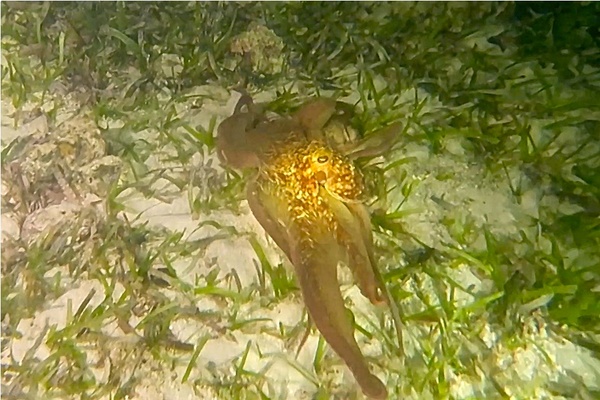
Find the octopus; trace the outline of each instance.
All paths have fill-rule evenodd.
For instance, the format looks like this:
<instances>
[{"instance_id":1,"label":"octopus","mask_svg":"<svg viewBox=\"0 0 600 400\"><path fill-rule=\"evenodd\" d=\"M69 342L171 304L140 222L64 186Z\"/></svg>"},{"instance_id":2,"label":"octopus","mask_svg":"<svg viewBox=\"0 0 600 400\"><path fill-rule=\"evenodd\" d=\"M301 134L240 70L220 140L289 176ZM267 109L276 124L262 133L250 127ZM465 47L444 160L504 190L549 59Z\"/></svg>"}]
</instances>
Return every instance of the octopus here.
<instances>
[{"instance_id":1,"label":"octopus","mask_svg":"<svg viewBox=\"0 0 600 400\"><path fill-rule=\"evenodd\" d=\"M318 98L308 102L290 117L268 120L260 106L254 103L248 95L243 94L230 117L226 118L218 127L216 143L217 153L222 163L237 169L256 169L256 174L247 186L247 199L253 215L293 265L308 314L326 341L348 366L364 394L371 399L387 399L387 389L381 380L372 373L354 337L354 327L340 290L337 275L337 266L341 261L351 269L362 294L376 305L391 304L375 262L370 217L365 201L364 178L353 162L356 158L376 155L390 147L390 140L400 131L400 124L393 124L355 143L347 144L333 144L326 134L326 125L334 119L344 104L328 98Z\"/></svg>"}]
</instances>

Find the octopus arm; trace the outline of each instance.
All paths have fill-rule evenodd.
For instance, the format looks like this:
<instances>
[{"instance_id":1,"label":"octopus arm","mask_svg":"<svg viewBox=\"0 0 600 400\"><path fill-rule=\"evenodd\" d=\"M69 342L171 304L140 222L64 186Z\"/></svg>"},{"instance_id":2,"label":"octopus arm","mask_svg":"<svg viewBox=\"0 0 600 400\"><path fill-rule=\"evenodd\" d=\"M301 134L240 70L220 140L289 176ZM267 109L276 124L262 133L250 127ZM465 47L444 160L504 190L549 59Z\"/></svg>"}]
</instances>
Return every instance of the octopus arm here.
<instances>
[{"instance_id":1,"label":"octopus arm","mask_svg":"<svg viewBox=\"0 0 600 400\"><path fill-rule=\"evenodd\" d=\"M289 232L287 228L291 222L291 218L287 210L287 203L278 195L274 186L266 182L262 184L257 181L253 181L247 185L247 198L250 209L257 220L263 228L285 254L291 261L291 251L289 241Z\"/></svg>"},{"instance_id":2,"label":"octopus arm","mask_svg":"<svg viewBox=\"0 0 600 400\"><path fill-rule=\"evenodd\" d=\"M298 280L307 309L311 318L327 342L340 357L345 361L365 395L373 399L384 399L388 396L385 386L376 376L371 373L354 337L354 329L339 288L339 283L337 279L337 265L343 250L329 231L315 232L311 241L294 240L291 244L291 261L295 268Z\"/></svg>"},{"instance_id":3,"label":"octopus arm","mask_svg":"<svg viewBox=\"0 0 600 400\"><path fill-rule=\"evenodd\" d=\"M311 140L324 140L324 135L322 129L336 112L336 101L328 98L317 98L305 104L294 114L293 118L305 130L306 139Z\"/></svg>"},{"instance_id":4,"label":"octopus arm","mask_svg":"<svg viewBox=\"0 0 600 400\"><path fill-rule=\"evenodd\" d=\"M382 296L377 298L382 299L389 305L396 330L398 347L399 353L404 355L403 344L402 329L403 327L400 310L386 285L374 259L373 250L373 239L370 216L366 207L362 204L355 204L349 203L347 205L352 214L356 216L360 221L363 234L363 239L367 245L368 253L372 268L370 270L373 274L374 284L381 290L377 294ZM369 272L368 276L371 276Z\"/></svg>"},{"instance_id":5,"label":"octopus arm","mask_svg":"<svg viewBox=\"0 0 600 400\"><path fill-rule=\"evenodd\" d=\"M217 130L216 146L217 154L221 163L225 164L238 169L255 167L259 167L259 160L253 148L252 142L248 136L247 132L254 126L258 117L256 110L253 106L252 99L246 95L242 95L236 106L233 114L229 117L222 121ZM247 106L247 113L242 110L243 106Z\"/></svg>"},{"instance_id":6,"label":"octopus arm","mask_svg":"<svg viewBox=\"0 0 600 400\"><path fill-rule=\"evenodd\" d=\"M400 134L403 129L403 123L397 122L378 130L372 133L355 143L343 146L340 150L343 153L349 158L353 160L360 158L369 158L378 156L390 150L391 146L396 143Z\"/></svg>"},{"instance_id":7,"label":"octopus arm","mask_svg":"<svg viewBox=\"0 0 600 400\"><path fill-rule=\"evenodd\" d=\"M359 203L351 203L343 202L330 195L323 190L323 194L339 225L341 238L345 245L349 254L349 266L352 270L363 295L369 299L373 304L380 304L388 302L384 285L377 270L372 249L373 244L369 214L364 205Z\"/></svg>"},{"instance_id":8,"label":"octopus arm","mask_svg":"<svg viewBox=\"0 0 600 400\"><path fill-rule=\"evenodd\" d=\"M362 294L374 304L388 303L396 330L398 348L399 354L404 354L403 345L401 312L391 295L375 262L373 251L373 241L370 217L367 209L363 204L342 202L330 196L328 203L335 215L345 237L350 240L347 245L349 256L349 266L353 272Z\"/></svg>"}]
</instances>

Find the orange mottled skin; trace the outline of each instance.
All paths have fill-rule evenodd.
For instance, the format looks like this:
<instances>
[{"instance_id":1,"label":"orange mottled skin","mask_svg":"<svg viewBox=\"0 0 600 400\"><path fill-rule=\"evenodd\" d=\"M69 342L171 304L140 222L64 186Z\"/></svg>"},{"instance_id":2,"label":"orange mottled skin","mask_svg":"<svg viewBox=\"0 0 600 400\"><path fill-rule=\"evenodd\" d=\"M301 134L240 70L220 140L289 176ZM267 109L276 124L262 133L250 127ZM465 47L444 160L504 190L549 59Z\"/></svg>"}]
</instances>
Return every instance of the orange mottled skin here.
<instances>
[{"instance_id":1,"label":"orange mottled skin","mask_svg":"<svg viewBox=\"0 0 600 400\"><path fill-rule=\"evenodd\" d=\"M321 189L323 188L331 195L340 200L355 202L359 202L364 190L362 175L349 160L335 152L319 141L287 143L279 148L271 149L268 160L261 172L261 178L275 183L279 195L283 196L288 203L288 211L294 220L299 226L306 240L310 240L311 230L315 224L326 224L328 232L339 233L337 221L327 202Z\"/></svg>"}]
</instances>

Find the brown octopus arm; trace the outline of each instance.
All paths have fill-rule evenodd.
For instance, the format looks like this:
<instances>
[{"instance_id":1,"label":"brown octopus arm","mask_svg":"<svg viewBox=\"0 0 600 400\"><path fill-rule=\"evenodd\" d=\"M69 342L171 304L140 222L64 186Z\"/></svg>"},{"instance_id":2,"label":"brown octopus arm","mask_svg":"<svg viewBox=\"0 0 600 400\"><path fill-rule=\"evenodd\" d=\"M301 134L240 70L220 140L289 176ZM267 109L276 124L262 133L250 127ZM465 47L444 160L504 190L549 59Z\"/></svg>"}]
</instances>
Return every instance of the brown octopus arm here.
<instances>
[{"instance_id":1,"label":"brown octopus arm","mask_svg":"<svg viewBox=\"0 0 600 400\"><path fill-rule=\"evenodd\" d=\"M280 118L273 120L269 120L265 117L263 105L254 103L249 95L243 94L239 100L232 115L221 122L218 128L216 142L217 153L221 162L237 169L252 168L260 167L269 151L280 144L290 141L305 139L307 129L303 124L311 121L310 114L319 119L314 113L320 113L319 108L311 105L306 111L304 105L299 112L305 117L298 118Z\"/></svg>"},{"instance_id":2,"label":"brown octopus arm","mask_svg":"<svg viewBox=\"0 0 600 400\"><path fill-rule=\"evenodd\" d=\"M252 142L247 133L255 124L259 117L260 111L256 108L250 96L243 94L236 105L234 113L229 117L222 121L217 130L216 146L217 154L221 162L237 169L259 167L259 160ZM248 111L242 110L245 105Z\"/></svg>"},{"instance_id":3,"label":"brown octopus arm","mask_svg":"<svg viewBox=\"0 0 600 400\"><path fill-rule=\"evenodd\" d=\"M370 216L366 207L362 204L354 204L348 203L347 206L350 211L358 220L363 234L362 236L367 247L371 268L368 268L369 271L363 276L358 276L356 281L360 282L362 278L368 280L365 287L368 294L371 288L376 288L380 289L373 294L377 295L376 299L381 299L387 303L390 309L396 330L396 334L399 353L404 355L402 330L403 326L399 307L393 299L391 294L387 286L384 281L375 261L373 253L373 239ZM360 270L360 268L355 266L353 269Z\"/></svg>"},{"instance_id":4,"label":"brown octopus arm","mask_svg":"<svg viewBox=\"0 0 600 400\"><path fill-rule=\"evenodd\" d=\"M355 143L343 146L341 150L349 159L356 159L366 157L374 157L382 154L390 149L396 143L399 136L403 129L403 125L401 122L397 122L380 129L372 133Z\"/></svg>"},{"instance_id":5,"label":"brown octopus arm","mask_svg":"<svg viewBox=\"0 0 600 400\"><path fill-rule=\"evenodd\" d=\"M296 121L305 129L307 139L312 140L318 140L327 141L323 129L332 118L334 116L345 123L349 123L350 117L354 110L354 107L347 103L327 98L318 98L308 102L299 109L292 118ZM368 135L357 142L342 145L338 150L351 159L366 158L378 156L389 150L396 142L403 128L402 122L395 122Z\"/></svg>"},{"instance_id":6,"label":"brown octopus arm","mask_svg":"<svg viewBox=\"0 0 600 400\"><path fill-rule=\"evenodd\" d=\"M302 292L303 298L311 318L325 339L334 350L345 362L351 371L364 394L372 399L387 399L387 391L384 384L370 371L367 363L358 346L354 337L354 329L339 288L339 283L337 279L337 266L342 250L334 237L320 238L315 235L309 244L301 240L295 240L292 244L292 257L291 261L295 268L297 276ZM322 235L328 236L330 234L321 232Z\"/></svg>"},{"instance_id":7,"label":"brown octopus arm","mask_svg":"<svg viewBox=\"0 0 600 400\"><path fill-rule=\"evenodd\" d=\"M404 355L403 344L402 327L403 327L400 310L393 300L374 259L373 250L373 240L370 217L368 211L362 203L343 203L331 196L327 196L327 201L337 220L346 236L346 244L349 254L349 266L354 275L362 294L374 304L387 303L390 308L395 327L399 353Z\"/></svg>"},{"instance_id":8,"label":"brown octopus arm","mask_svg":"<svg viewBox=\"0 0 600 400\"><path fill-rule=\"evenodd\" d=\"M322 189L322 195L327 200L327 204L334 214L341 228L341 240L345 245L349 254L349 266L353 272L363 295L369 299L373 304L380 304L388 302L382 282L378 279L375 262L372 250L373 245L369 215L367 210L363 204L357 203L343 202L335 198Z\"/></svg>"},{"instance_id":9,"label":"brown octopus arm","mask_svg":"<svg viewBox=\"0 0 600 400\"><path fill-rule=\"evenodd\" d=\"M293 118L301 124L305 128L310 131L314 130L318 130L324 127L334 114L336 111L336 101L328 98L317 98L306 103L294 114Z\"/></svg>"},{"instance_id":10,"label":"brown octopus arm","mask_svg":"<svg viewBox=\"0 0 600 400\"><path fill-rule=\"evenodd\" d=\"M287 213L287 206L280 196L277 196L273 190L269 190L267 183L262 187L255 181L248 184L247 191L247 200L250 208L254 216L263 228L290 260L291 259L288 230L284 224L291 224L291 219Z\"/></svg>"}]
</instances>

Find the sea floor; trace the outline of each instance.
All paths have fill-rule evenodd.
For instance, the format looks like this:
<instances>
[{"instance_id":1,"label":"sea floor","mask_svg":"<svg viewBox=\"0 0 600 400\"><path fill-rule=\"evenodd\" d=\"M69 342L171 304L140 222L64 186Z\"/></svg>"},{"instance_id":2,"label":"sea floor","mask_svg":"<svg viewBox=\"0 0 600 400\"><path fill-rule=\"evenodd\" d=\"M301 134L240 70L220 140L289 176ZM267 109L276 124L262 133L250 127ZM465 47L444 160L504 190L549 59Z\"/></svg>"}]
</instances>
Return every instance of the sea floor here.
<instances>
[{"instance_id":1,"label":"sea floor","mask_svg":"<svg viewBox=\"0 0 600 400\"><path fill-rule=\"evenodd\" d=\"M313 328L302 342L309 322L290 264L250 212L243 189L249 177L222 167L214 151L215 127L232 112L240 93L220 81L189 84L184 88L158 84L144 88L144 72L132 64L115 67L107 85L92 94L57 71L44 85L23 82L51 67L28 55L32 45L18 42L16 26L42 11L15 8L3 22L2 113L2 391L5 398L42 399L363 399L348 369ZM597 220L580 168L600 167L597 133L598 109L579 104L547 114L527 110L486 115L474 99L457 103L419 83L391 88L389 76L375 71L366 79L360 69L350 65L333 70L341 90L280 78L271 85L249 87L256 100L270 102L279 113L314 95L332 96L357 106L363 135L397 119L406 127L387 153L365 166L377 191L370 203L379 266L402 315L402 350L394 339L394 325L388 308L372 306L360 293L345 267L338 272L344 297L356 320L356 337L375 374L387 384L391 399L495 399L591 399L600 392L600 363L597 350L598 333L558 308L581 307L599 300L600 280L593 268L600 260L597 229L559 228L584 213ZM498 22L494 31L478 30L461 38L460 45L486 49L502 65L517 64L505 76L507 92L497 96L498 103L522 102L523 86L532 94L544 79L568 86L551 66L515 60L517 56L484 40L504 26ZM283 39L260 24L235 37L230 53L265 44L253 39L256 32L272 36L268 45L284 53ZM175 53L165 53L153 65L165 80L188 68ZM600 69L584 62L581 75L598 88ZM573 86L554 96L585 99L592 89ZM255 68L273 72L282 66L273 60L252 60ZM590 297L578 304L577 276L581 272ZM463 75L464 63L447 65L449 81ZM110 22L102 33L130 45ZM499 141L498 155L488 150ZM536 103L550 104L550 94ZM71 57L68 40L63 57Z\"/></svg>"}]
</instances>

